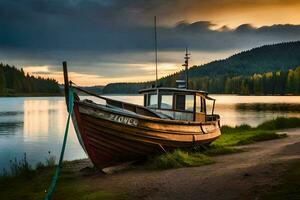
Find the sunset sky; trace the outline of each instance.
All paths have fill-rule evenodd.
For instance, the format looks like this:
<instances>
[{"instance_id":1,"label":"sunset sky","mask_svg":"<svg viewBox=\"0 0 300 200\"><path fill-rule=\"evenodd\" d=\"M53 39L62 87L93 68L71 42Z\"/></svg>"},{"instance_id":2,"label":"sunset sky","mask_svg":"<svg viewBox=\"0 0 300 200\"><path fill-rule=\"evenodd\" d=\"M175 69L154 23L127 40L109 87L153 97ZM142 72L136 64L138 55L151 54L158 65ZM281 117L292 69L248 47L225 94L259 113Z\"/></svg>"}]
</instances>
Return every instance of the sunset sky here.
<instances>
[{"instance_id":1,"label":"sunset sky","mask_svg":"<svg viewBox=\"0 0 300 200\"><path fill-rule=\"evenodd\" d=\"M15 65L34 75L49 77L62 81L61 62L65 60L69 63L70 78L79 85L102 85L114 82L130 82L151 80L155 77L153 19L156 14L158 20L158 43L159 77L178 71L183 61L184 48L188 46L192 54L191 65L198 65L217 59L221 59L238 52L265 44L269 44L300 39L300 0L209 0L116 0L0 0L0 62Z\"/></svg>"}]
</instances>

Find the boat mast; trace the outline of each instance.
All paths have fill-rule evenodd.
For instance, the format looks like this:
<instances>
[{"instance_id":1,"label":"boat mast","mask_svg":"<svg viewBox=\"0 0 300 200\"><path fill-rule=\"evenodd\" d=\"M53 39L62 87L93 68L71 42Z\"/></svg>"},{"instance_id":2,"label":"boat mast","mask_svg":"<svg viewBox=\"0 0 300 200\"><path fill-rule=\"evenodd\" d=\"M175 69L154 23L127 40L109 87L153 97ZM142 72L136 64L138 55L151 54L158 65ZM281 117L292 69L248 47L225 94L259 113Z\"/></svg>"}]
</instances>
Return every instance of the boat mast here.
<instances>
[{"instance_id":1,"label":"boat mast","mask_svg":"<svg viewBox=\"0 0 300 200\"><path fill-rule=\"evenodd\" d=\"M186 46L186 51L184 59L185 59L185 63L181 66L184 66L185 68L185 82L186 80L185 86L187 90L188 88L189 77L188 74L188 60L190 59L189 55L191 54L189 52L188 54L188 49Z\"/></svg>"},{"instance_id":2,"label":"boat mast","mask_svg":"<svg viewBox=\"0 0 300 200\"><path fill-rule=\"evenodd\" d=\"M65 99L67 107L68 107L69 97L69 82L68 77L67 62L65 61L63 61L63 69L64 81L64 85Z\"/></svg>"},{"instance_id":3,"label":"boat mast","mask_svg":"<svg viewBox=\"0 0 300 200\"><path fill-rule=\"evenodd\" d=\"M155 44L155 58L156 74L156 79L155 86L157 89L158 85L158 72L157 65L158 61L157 50L157 35L156 20L156 15L154 18L154 28Z\"/></svg>"}]
</instances>

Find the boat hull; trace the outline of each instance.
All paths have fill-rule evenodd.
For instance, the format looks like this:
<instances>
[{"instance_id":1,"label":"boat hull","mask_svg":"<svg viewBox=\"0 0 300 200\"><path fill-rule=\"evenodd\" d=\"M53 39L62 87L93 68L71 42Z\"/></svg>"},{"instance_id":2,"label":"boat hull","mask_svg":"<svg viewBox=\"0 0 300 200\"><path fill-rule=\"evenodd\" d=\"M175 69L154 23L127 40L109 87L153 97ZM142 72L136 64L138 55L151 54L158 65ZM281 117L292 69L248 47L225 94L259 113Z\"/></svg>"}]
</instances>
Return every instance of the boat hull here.
<instances>
[{"instance_id":1,"label":"boat hull","mask_svg":"<svg viewBox=\"0 0 300 200\"><path fill-rule=\"evenodd\" d=\"M102 169L103 168L119 164L123 162L136 160L152 154L161 153L177 148L188 148L196 145L209 143L218 138L220 135L219 121L208 122L206 123L192 122L163 119L133 115L129 113L123 113L116 110L90 103L80 101L76 101L74 105L74 111L72 117L75 129L79 140L84 149L95 166Z\"/></svg>"}]
</instances>

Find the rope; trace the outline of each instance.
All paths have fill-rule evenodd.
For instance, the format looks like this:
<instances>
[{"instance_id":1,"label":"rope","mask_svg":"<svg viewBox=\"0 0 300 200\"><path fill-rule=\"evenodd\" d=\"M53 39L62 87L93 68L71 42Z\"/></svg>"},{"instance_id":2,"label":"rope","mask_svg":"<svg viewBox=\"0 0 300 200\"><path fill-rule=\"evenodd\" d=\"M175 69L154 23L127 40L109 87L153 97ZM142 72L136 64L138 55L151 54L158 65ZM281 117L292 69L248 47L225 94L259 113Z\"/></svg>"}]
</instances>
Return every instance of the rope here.
<instances>
[{"instance_id":1,"label":"rope","mask_svg":"<svg viewBox=\"0 0 300 200\"><path fill-rule=\"evenodd\" d=\"M104 100L112 100L112 99L102 96L86 90L77 86L76 84L72 83L73 84L74 84L72 87L73 88L76 90L83 92L92 96L97 97ZM116 101L118 100L113 100Z\"/></svg>"},{"instance_id":2,"label":"rope","mask_svg":"<svg viewBox=\"0 0 300 200\"><path fill-rule=\"evenodd\" d=\"M63 159L66 145L69 127L70 120L73 110L74 97L72 89L70 88L68 91L69 95L68 102L68 115L67 122L64 135L62 147L61 151L60 156L59 162L56 168L54 175L53 175L51 183L48 189L48 191L44 199L45 200L50 200L56 187L58 178L59 177L62 166Z\"/></svg>"}]
</instances>

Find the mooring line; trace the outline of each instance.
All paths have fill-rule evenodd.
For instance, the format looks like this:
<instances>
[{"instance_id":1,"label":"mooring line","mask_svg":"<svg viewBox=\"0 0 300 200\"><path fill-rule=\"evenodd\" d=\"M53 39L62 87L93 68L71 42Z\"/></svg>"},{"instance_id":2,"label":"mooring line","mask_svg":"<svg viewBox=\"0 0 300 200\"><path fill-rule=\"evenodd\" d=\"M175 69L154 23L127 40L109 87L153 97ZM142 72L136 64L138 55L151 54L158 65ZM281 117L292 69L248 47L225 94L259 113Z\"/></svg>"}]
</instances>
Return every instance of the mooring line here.
<instances>
[{"instance_id":1,"label":"mooring line","mask_svg":"<svg viewBox=\"0 0 300 200\"><path fill-rule=\"evenodd\" d=\"M68 98L68 116L65 130L62 147L61 151L60 156L59 162L56 168L54 175L53 175L51 183L49 187L46 195L44 199L45 200L50 200L55 190L57 183L58 177L59 177L62 166L63 159L66 145L69 128L70 119L73 111L74 97L73 92L71 88L69 88L68 93L69 93Z\"/></svg>"}]
</instances>

